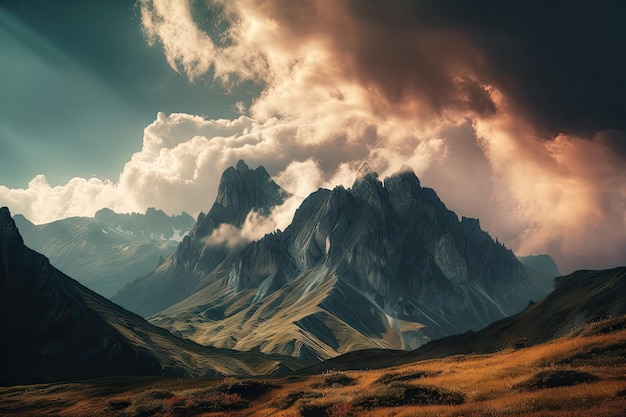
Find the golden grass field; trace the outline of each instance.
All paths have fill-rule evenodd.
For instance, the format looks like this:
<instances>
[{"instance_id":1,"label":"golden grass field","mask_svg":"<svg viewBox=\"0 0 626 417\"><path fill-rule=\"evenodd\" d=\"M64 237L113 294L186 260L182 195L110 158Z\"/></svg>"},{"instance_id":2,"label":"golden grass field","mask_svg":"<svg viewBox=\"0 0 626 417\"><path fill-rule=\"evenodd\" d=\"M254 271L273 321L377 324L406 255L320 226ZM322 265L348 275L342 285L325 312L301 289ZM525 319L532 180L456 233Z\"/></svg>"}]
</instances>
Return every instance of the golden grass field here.
<instances>
[{"instance_id":1,"label":"golden grass field","mask_svg":"<svg viewBox=\"0 0 626 417\"><path fill-rule=\"evenodd\" d=\"M324 417L357 416L398 417L421 416L555 416L626 416L626 316L590 324L552 342L517 350L509 349L486 355L463 355L425 361L389 368L374 370L338 372L331 370L318 375L257 379L240 379L229 377L222 379L197 378L177 379L151 378L113 378L79 382L6 387L0 388L0 415L45 416L228 416Z\"/></svg>"}]
</instances>

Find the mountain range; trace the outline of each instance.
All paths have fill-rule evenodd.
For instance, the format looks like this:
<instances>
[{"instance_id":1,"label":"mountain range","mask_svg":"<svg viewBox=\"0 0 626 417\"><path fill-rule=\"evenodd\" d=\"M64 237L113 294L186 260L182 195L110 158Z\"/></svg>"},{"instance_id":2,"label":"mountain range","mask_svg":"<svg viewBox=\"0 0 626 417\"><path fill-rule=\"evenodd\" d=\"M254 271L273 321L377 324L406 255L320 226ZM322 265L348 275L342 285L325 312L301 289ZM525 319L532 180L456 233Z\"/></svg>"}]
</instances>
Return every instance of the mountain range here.
<instances>
[{"instance_id":1,"label":"mountain range","mask_svg":"<svg viewBox=\"0 0 626 417\"><path fill-rule=\"evenodd\" d=\"M262 166L252 170L242 161L224 172L215 203L206 215L201 213L191 231L157 269L123 288L116 296L155 310L148 322L80 284L53 266L48 258L28 248L7 208L0 208L0 330L6 337L0 361L0 385L8 385L120 375L187 376L298 374L320 373L328 369L359 369L385 367L460 354L496 352L522 340L523 345L540 344L579 330L588 322L626 314L626 266L605 271L580 271L554 279L555 289L550 293L551 276L559 270L547 255L519 258L481 229L478 220L461 217L446 208L433 190L423 187L413 172L405 169L383 180L365 164L350 188L319 189L303 200L288 227L252 241L241 234L234 242L223 235L242 233L251 217L266 217L293 196L276 184ZM153 209L144 215L118 215L105 209L86 224L110 225L97 234L112 229L136 239L154 240L145 230L159 231L158 226L122 227L116 218L145 219L156 213L161 219L170 217Z\"/></svg>"},{"instance_id":2,"label":"mountain range","mask_svg":"<svg viewBox=\"0 0 626 417\"><path fill-rule=\"evenodd\" d=\"M276 184L262 166L253 170L241 161L223 173L215 203L206 215L201 214L191 233L181 242L175 252L152 274L125 287L112 299L124 307L150 318L151 322L201 344L240 350L285 354L308 359L325 359L356 349L377 348L410 350L444 336L482 328L494 321L515 313L547 294L552 288L551 277L523 266L512 252L481 229L478 220L458 216L447 208L432 189L423 187L411 169L405 169L381 181L367 164L362 165L351 188L320 189L304 199L287 228L266 235L258 240L233 246L214 238L221 230L237 233L251 214L266 216L291 195Z\"/></svg>"},{"instance_id":3,"label":"mountain range","mask_svg":"<svg viewBox=\"0 0 626 417\"><path fill-rule=\"evenodd\" d=\"M152 271L175 250L178 244L194 225L194 219L186 213L170 217L160 210L148 208L146 213L118 214L109 209L103 209L97 212L94 217L72 217L45 224L35 225L21 215L15 215L14 219L27 245L34 250L46 254L55 266L87 287L106 297L111 297L129 282Z\"/></svg>"},{"instance_id":4,"label":"mountain range","mask_svg":"<svg viewBox=\"0 0 626 417\"><path fill-rule=\"evenodd\" d=\"M50 264L46 257L26 247L17 227L7 208L3 207L0 212L0 332L3 336L0 358L0 385L92 378L115 375L161 375L178 376L201 375L239 375L283 373L301 367L304 362L288 357L270 356L255 352L239 352L202 346L174 336L165 330L152 325L140 317L125 310L73 280Z\"/></svg>"}]
</instances>

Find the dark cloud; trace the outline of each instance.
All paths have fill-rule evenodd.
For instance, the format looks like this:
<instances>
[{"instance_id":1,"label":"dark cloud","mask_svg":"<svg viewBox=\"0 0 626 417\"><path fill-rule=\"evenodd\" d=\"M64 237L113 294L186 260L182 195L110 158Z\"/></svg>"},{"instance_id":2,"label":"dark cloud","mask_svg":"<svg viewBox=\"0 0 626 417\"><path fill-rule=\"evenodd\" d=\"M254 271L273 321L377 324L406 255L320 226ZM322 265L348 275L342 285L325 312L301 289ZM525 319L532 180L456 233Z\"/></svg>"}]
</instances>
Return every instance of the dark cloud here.
<instances>
[{"instance_id":1,"label":"dark cloud","mask_svg":"<svg viewBox=\"0 0 626 417\"><path fill-rule=\"evenodd\" d=\"M445 71L452 65L469 66L482 82L493 84L507 95L524 115L533 121L538 129L549 136L561 133L590 135L594 132L607 129L626 130L626 55L624 51L626 43L626 3L620 1L520 2L447 0L401 1L391 2L351 0L350 8L361 21L370 23L366 37L377 40L363 56L362 68L379 81L391 98L397 95L398 85L403 85L406 78L417 77L417 81L430 84L432 90L424 89L430 100L450 100ZM430 34L447 33L432 50L423 50L421 55L406 47L407 39L404 35L412 34L414 38ZM375 62L396 64L379 69ZM384 55L377 55L382 48Z\"/></svg>"},{"instance_id":2,"label":"dark cloud","mask_svg":"<svg viewBox=\"0 0 626 417\"><path fill-rule=\"evenodd\" d=\"M439 114L446 110L468 110L483 115L495 109L488 95L481 92L480 84L493 85L503 92L520 113L547 137L561 133L591 136L598 131L609 129L626 130L626 55L623 51L626 44L626 3L620 1L522 2L445 0L401 0L390 2L375 0L349 0L337 3L308 1L296 2L258 2L265 13L280 23L286 39L293 39L294 44L306 37L325 40L337 55L337 64L343 66L346 73L371 89L400 112L403 104L420 103L419 110Z\"/></svg>"}]
</instances>

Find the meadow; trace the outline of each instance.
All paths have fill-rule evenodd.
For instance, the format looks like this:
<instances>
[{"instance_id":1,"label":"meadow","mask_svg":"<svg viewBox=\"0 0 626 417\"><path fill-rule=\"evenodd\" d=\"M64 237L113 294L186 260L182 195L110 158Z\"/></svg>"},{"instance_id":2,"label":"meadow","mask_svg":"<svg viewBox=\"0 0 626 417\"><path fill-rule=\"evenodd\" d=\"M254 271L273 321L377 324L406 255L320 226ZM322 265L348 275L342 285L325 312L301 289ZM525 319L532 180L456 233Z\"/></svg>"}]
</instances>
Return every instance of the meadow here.
<instances>
[{"instance_id":1,"label":"meadow","mask_svg":"<svg viewBox=\"0 0 626 417\"><path fill-rule=\"evenodd\" d=\"M0 414L27 416L125 416L129 417L170 416L221 416L332 417L353 416L398 417L421 416L433 417L484 416L626 416L626 315L593 323L574 330L565 336L546 343L519 349L509 348L490 354L460 355L418 362L390 368L339 372L331 369L314 375L299 374L273 378L191 378L177 379L155 378L112 378L75 382L6 387L0 388Z\"/></svg>"}]
</instances>

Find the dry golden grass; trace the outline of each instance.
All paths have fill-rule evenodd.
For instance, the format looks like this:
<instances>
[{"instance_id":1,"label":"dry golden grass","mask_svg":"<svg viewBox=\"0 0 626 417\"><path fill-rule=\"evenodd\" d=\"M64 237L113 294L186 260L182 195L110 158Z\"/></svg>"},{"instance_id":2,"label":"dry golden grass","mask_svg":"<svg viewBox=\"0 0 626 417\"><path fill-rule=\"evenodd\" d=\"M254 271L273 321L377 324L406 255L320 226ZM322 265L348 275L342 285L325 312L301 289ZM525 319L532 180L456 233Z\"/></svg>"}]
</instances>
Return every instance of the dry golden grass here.
<instances>
[{"instance_id":1,"label":"dry golden grass","mask_svg":"<svg viewBox=\"0 0 626 417\"><path fill-rule=\"evenodd\" d=\"M247 384L233 378L225 380L198 378L182 379L126 378L94 380L81 383L63 383L0 388L0 415L47 416L224 416L274 416L278 417L315 416L344 417L348 416L399 417L422 416L430 417L509 416L559 417L570 416L626 416L626 330L618 326L614 328L597 323L552 342L520 350L506 350L487 355L465 355L425 361L382 370L335 372L305 377L291 376L269 380L267 385ZM544 389L533 381L537 374L549 376L558 371L576 371L579 375L591 374L599 378L595 381Z\"/></svg>"}]
</instances>

